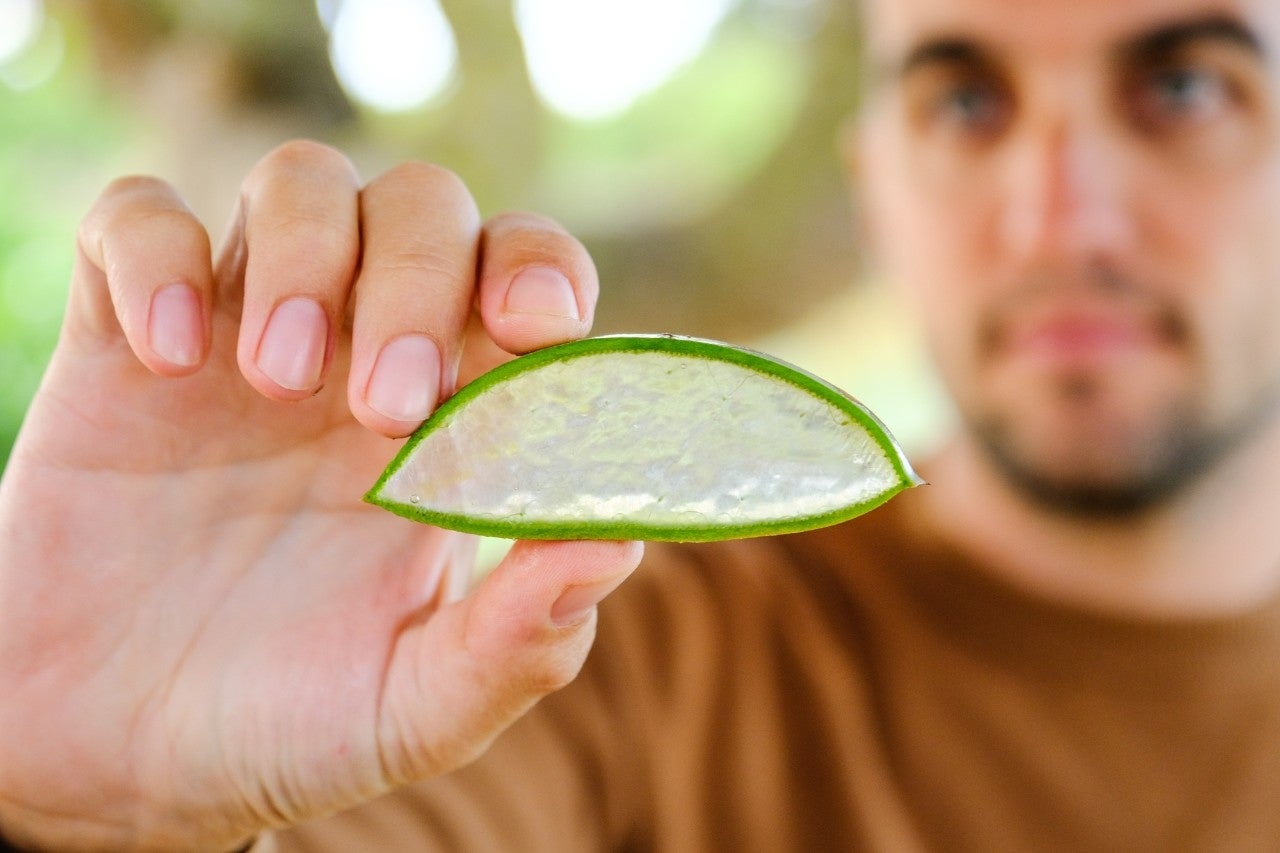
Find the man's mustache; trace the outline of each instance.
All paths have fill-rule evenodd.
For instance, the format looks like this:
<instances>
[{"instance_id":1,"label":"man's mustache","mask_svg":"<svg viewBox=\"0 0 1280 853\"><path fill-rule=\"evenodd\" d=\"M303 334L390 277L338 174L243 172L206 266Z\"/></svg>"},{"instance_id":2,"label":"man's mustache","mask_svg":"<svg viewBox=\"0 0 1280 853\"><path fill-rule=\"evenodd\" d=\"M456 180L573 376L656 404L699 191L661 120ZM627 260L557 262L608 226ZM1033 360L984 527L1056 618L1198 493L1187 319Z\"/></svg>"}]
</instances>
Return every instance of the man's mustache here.
<instances>
[{"instance_id":1,"label":"man's mustache","mask_svg":"<svg viewBox=\"0 0 1280 853\"><path fill-rule=\"evenodd\" d=\"M1097 261L1071 269L1044 269L1031 272L1009 287L978 321L980 351L989 354L1000 347L1015 324L1031 315L1056 311L1067 312L1077 309L1122 314L1151 325L1161 337L1172 342L1185 341L1189 336L1190 328L1176 302L1164 291L1113 262Z\"/></svg>"}]
</instances>

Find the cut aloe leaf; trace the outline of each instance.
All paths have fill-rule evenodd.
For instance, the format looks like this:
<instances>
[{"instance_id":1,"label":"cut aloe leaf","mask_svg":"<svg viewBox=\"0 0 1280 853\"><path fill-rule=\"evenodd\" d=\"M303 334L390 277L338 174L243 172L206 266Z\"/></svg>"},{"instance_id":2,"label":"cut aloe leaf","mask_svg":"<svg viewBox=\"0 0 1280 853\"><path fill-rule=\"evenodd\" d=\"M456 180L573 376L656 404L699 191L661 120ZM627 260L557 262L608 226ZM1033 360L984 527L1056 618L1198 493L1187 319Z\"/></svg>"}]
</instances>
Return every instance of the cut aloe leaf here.
<instances>
[{"instance_id":1,"label":"cut aloe leaf","mask_svg":"<svg viewBox=\"0 0 1280 853\"><path fill-rule=\"evenodd\" d=\"M872 509L920 480L883 424L861 404L825 381L769 356L714 341L672 336L614 336L593 338L544 349L502 365L461 389L415 432L364 498L407 518L455 530L505 538L707 541L803 530L836 523Z\"/></svg>"}]
</instances>

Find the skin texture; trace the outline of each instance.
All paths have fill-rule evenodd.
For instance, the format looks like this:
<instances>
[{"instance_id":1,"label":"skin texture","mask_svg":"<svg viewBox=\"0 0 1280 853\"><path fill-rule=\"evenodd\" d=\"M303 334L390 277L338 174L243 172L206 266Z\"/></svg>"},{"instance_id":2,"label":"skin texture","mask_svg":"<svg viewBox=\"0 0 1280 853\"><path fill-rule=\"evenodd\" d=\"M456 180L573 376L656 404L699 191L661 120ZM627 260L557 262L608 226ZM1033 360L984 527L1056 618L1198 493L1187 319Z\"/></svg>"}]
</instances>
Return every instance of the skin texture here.
<instances>
[{"instance_id":1,"label":"skin texture","mask_svg":"<svg viewBox=\"0 0 1280 853\"><path fill-rule=\"evenodd\" d=\"M634 568L640 549L620 543L524 543L467 599L450 595L471 570L470 541L363 506L358 499L406 433L463 378L505 356L585 335L596 299L595 272L580 245L551 222L522 213L483 221L455 175L411 163L365 184L337 151L295 142L270 154L248 175L228 239L218 251L169 186L148 178L110 185L84 221L64 333L0 487L0 829L17 842L56 850L225 850L264 828L328 812L466 762L532 703L576 674L592 638L595 604ZM1008 579L1058 600L1134 615L1200 617L1249 609L1277 591L1280 436L1274 405L1280 370L1275 210L1280 210L1274 57L1280 46L1280 10L1265 0L868 0L877 74L850 156L863 175L861 200L887 272L911 294L967 426L932 466L925 498L941 529ZM1161 32L1210 19L1231 25L1172 50ZM1125 494L1108 515L1081 514L1079 495Z\"/></svg>"},{"instance_id":2,"label":"skin texture","mask_svg":"<svg viewBox=\"0 0 1280 853\"><path fill-rule=\"evenodd\" d=\"M964 423L963 433L929 472L940 523L1010 576L1054 595L1111 608L1170 611L1239 609L1275 590L1276 543L1260 507L1273 506L1280 368L1280 266L1275 235L1280 199L1275 53L1280 46L1280 9L1270 3L1149 0L1121 4L1094 0L1064 6L1043 0L883 0L868 5L875 80L851 155L862 175L867 221L888 272L910 294ZM1234 567L1207 577L1203 565Z\"/></svg>"},{"instance_id":3,"label":"skin texture","mask_svg":"<svg viewBox=\"0 0 1280 853\"><path fill-rule=\"evenodd\" d=\"M484 223L457 177L426 164L406 164L363 186L345 157L320 145L293 142L267 155L249 175L226 243L213 255L207 233L167 185L147 178L126 178L108 187L84 221L65 328L0 488L0 802L0 828L13 841L54 850L227 850L264 828L323 814L466 762L541 696L574 677L594 637L594 605L637 564L640 547L621 543L521 543L472 596L454 601L472 569L473 542L464 536L406 522L359 501L397 445L463 372L476 373L497 358L585 335L598 292L593 265L578 242L540 216L506 213ZM399 351L407 381L386 370L387 343L416 340ZM281 310L294 327L264 331ZM284 354L270 352L270 334L286 335Z\"/></svg>"}]
</instances>

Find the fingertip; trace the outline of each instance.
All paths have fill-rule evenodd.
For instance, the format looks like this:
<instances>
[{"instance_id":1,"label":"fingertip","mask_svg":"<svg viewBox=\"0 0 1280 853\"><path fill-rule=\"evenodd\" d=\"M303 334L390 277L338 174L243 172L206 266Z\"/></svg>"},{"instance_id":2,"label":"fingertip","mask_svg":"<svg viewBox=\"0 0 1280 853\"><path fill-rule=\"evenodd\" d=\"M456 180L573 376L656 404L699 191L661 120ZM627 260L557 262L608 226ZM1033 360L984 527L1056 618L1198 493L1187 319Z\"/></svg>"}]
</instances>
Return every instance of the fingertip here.
<instances>
[{"instance_id":1,"label":"fingertip","mask_svg":"<svg viewBox=\"0 0 1280 853\"><path fill-rule=\"evenodd\" d=\"M568 585L551 606L549 615L553 624L561 628L571 628L587 621L595 614L597 606L627 580L638 565L643 552L643 544L636 542L621 543L607 543L615 547L605 554L604 565L611 566L612 570L596 579Z\"/></svg>"},{"instance_id":2,"label":"fingertip","mask_svg":"<svg viewBox=\"0 0 1280 853\"><path fill-rule=\"evenodd\" d=\"M585 540L581 541L523 541L516 542L491 579L502 595L521 599L528 607L542 611L541 619L561 628L580 622L595 606L629 577L640 563L643 555L643 542Z\"/></svg>"},{"instance_id":3,"label":"fingertip","mask_svg":"<svg viewBox=\"0 0 1280 853\"><path fill-rule=\"evenodd\" d=\"M589 578L597 574L604 574L620 571L630 572L638 565L644 553L644 543L640 541L608 540L518 540L512 546L510 559L525 561L534 560L551 565L570 578Z\"/></svg>"}]
</instances>

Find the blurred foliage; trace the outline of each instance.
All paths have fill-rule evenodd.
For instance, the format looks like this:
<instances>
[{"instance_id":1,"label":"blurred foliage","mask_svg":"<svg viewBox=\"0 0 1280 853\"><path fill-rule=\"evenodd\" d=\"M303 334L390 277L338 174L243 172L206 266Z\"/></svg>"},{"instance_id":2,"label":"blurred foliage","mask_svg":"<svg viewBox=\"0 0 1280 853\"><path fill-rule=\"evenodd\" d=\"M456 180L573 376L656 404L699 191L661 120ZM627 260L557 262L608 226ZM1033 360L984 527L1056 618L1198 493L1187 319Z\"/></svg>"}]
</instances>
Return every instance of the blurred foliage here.
<instances>
[{"instance_id":1,"label":"blurred foliage","mask_svg":"<svg viewBox=\"0 0 1280 853\"><path fill-rule=\"evenodd\" d=\"M346 99L329 63L327 37L312 0L45 0L62 44L62 62L51 79L31 89L7 89L0 66L0 178L6 191L0 221L0 463L5 457L55 339L72 259L76 223L99 190L115 174L144 171L170 179L215 232L227 216L241 177L261 155L284 139L308 135L347 150L366 178L406 158L430 159L462 174L485 212L526 207L557 217L586 242L600 270L603 288L597 331L670 331L748 342L793 322L850 286L857 273L838 147L839 127L853 106L858 66L856 4L843 0L741 0L701 56L617 118L583 123L556 116L541 105L529 81L510 5L506 0L441 0L459 45L460 81L447 100L395 116L374 113Z\"/></svg>"},{"instance_id":2,"label":"blurred foliage","mask_svg":"<svg viewBox=\"0 0 1280 853\"><path fill-rule=\"evenodd\" d=\"M130 133L130 117L93 84L94 69L87 57L88 34L70 18L55 31L64 57L56 74L37 87L23 91L0 83L0 185L5 189L0 209L0 462L6 459L22 417L54 345L60 323L74 252L74 234L79 215L86 205L89 189L100 184L111 168Z\"/></svg>"}]
</instances>

